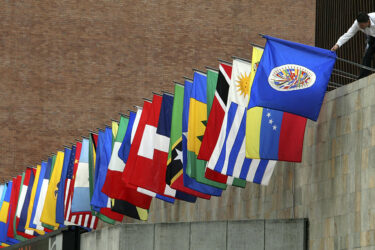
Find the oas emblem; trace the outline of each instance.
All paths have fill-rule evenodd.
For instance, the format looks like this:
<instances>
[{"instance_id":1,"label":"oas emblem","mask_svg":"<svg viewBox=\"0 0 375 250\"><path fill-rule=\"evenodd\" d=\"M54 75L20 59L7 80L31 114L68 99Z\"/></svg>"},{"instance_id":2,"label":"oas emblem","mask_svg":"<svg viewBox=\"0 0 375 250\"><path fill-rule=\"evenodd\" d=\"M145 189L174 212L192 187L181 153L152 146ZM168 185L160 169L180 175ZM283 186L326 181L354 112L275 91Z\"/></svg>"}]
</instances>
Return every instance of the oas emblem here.
<instances>
[{"instance_id":1,"label":"oas emblem","mask_svg":"<svg viewBox=\"0 0 375 250\"><path fill-rule=\"evenodd\" d=\"M316 76L314 72L305 67L299 65L291 64L286 64L281 66L273 68L270 74L269 73L268 81L271 87L279 91L289 91L305 89L310 87L314 84L316 80Z\"/></svg>"}]
</instances>

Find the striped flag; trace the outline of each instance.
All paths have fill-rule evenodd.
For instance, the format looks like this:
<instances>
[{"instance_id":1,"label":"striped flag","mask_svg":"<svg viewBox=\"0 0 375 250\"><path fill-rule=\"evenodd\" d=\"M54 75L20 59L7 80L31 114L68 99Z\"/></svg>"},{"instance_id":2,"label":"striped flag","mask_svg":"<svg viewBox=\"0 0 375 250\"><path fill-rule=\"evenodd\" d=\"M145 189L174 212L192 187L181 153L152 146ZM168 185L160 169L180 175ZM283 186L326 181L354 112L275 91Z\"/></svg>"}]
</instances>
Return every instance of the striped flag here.
<instances>
[{"instance_id":1,"label":"striped flag","mask_svg":"<svg viewBox=\"0 0 375 250\"><path fill-rule=\"evenodd\" d=\"M40 191L39 200L36 210L33 222L36 226L36 229L41 230L45 230L45 228L43 227L41 222L40 219L43 209L45 201L49 183L49 180L51 172L53 160L51 156L47 161L45 173ZM46 164L42 162L42 166L44 164Z\"/></svg>"},{"instance_id":2,"label":"striped flag","mask_svg":"<svg viewBox=\"0 0 375 250\"><path fill-rule=\"evenodd\" d=\"M71 212L84 212L91 211L90 201L89 178L88 160L89 148L89 141L86 137L82 141L82 146L79 160L77 169L76 178L74 184L74 189L72 201L71 206Z\"/></svg>"},{"instance_id":3,"label":"striped flag","mask_svg":"<svg viewBox=\"0 0 375 250\"><path fill-rule=\"evenodd\" d=\"M29 224L28 224L30 229L35 231L39 233L40 234L44 234L44 230L41 230L37 229L37 225L34 222L35 217L37 209L38 203L41 202L40 197L41 190L45 174L47 166L47 164L46 162L42 162L41 165L38 165L37 169L40 168L39 174L39 178L37 178L37 184L35 192L34 200L32 208L30 220Z\"/></svg>"},{"instance_id":4,"label":"striped flag","mask_svg":"<svg viewBox=\"0 0 375 250\"><path fill-rule=\"evenodd\" d=\"M59 225L56 221L56 205L58 190L58 185L60 181L63 166L64 158L64 152L60 151L58 151L56 156L56 160L52 171L48 187L46 196L46 200L43 209L42 214L40 218L41 222L47 224L51 226L56 230L59 226Z\"/></svg>"},{"instance_id":5,"label":"striped flag","mask_svg":"<svg viewBox=\"0 0 375 250\"><path fill-rule=\"evenodd\" d=\"M0 212L0 242L8 244L14 244L18 243L18 240L11 238L8 237L7 234L9 223L9 215L10 201L12 190L13 181L9 181L6 185L7 185L7 187L3 202L2 201Z\"/></svg>"},{"instance_id":6,"label":"striped flag","mask_svg":"<svg viewBox=\"0 0 375 250\"><path fill-rule=\"evenodd\" d=\"M99 135L96 155L95 174L95 183L93 195L91 201L91 205L95 211L100 212L98 216L99 218L108 223L114 223L114 220L118 221L122 221L123 215L110 210L111 206L110 200L106 194L101 191L104 184L107 172L108 166L110 161L112 150L112 129L106 126L105 131L99 130ZM104 215L105 217L100 216Z\"/></svg>"},{"instance_id":7,"label":"striped flag","mask_svg":"<svg viewBox=\"0 0 375 250\"><path fill-rule=\"evenodd\" d=\"M207 114L209 114L207 125L202 141L202 143L197 158L203 160L208 161L211 156L219 136L225 113L227 103L229 88L231 81L232 66L224 63L219 64L219 73L217 77L217 83L214 90L214 97L211 104L208 99L207 106L208 107ZM230 185L243 187L246 185L246 181L222 174L212 170L208 168L205 168L205 178L218 182L223 183ZM208 85L210 81L210 75L213 75L212 71L207 71L208 79ZM207 99L210 95L211 90L207 88ZM208 108L212 105L211 109Z\"/></svg>"},{"instance_id":8,"label":"striped flag","mask_svg":"<svg viewBox=\"0 0 375 250\"><path fill-rule=\"evenodd\" d=\"M56 211L56 223L58 223L62 225L64 225L64 204L65 186L67 171L71 156L72 150L68 148L64 148L64 159L61 174L61 176L57 186L58 190L57 190Z\"/></svg>"},{"instance_id":9,"label":"striped flag","mask_svg":"<svg viewBox=\"0 0 375 250\"><path fill-rule=\"evenodd\" d=\"M20 206L17 209L17 234L22 236L23 237L28 238L32 238L34 234L35 235L39 235L37 233L28 231L25 230L26 222L27 220L28 210L32 188L32 186L34 182L35 177L34 170L33 168L27 168L20 196L19 203Z\"/></svg>"},{"instance_id":10,"label":"striped flag","mask_svg":"<svg viewBox=\"0 0 375 250\"><path fill-rule=\"evenodd\" d=\"M251 64L237 59L233 61L233 65L231 81L232 82L229 89L227 108L217 143L209 161L207 167L220 173L231 176L240 176L241 170L248 168L253 164L256 169L260 165L266 164L266 168L274 169L275 162L261 161L256 161L252 162L251 159L245 158L245 143L246 121L246 108L248 103L251 84Z\"/></svg>"},{"instance_id":11,"label":"striped flag","mask_svg":"<svg viewBox=\"0 0 375 250\"><path fill-rule=\"evenodd\" d=\"M10 211L8 220L10 224L9 223L7 235L10 238L16 238L16 236L14 228L15 222L15 218L17 207L18 198L19 194L19 191L22 179L22 175L18 175L13 181L12 190L10 201L10 205L9 209ZM0 192L1 190L1 185L0 187Z\"/></svg>"},{"instance_id":12,"label":"striped flag","mask_svg":"<svg viewBox=\"0 0 375 250\"><path fill-rule=\"evenodd\" d=\"M113 147L113 149L109 164L107 173L103 187L102 192L112 198L114 197L113 193L116 193L116 189L121 187L121 174L123 169L125 165L124 161L119 157L119 151L126 134L128 130L127 129L129 125L132 126L135 118L136 113L130 112L130 119L123 116L120 117L120 121L118 130Z\"/></svg>"},{"instance_id":13,"label":"striped flag","mask_svg":"<svg viewBox=\"0 0 375 250\"><path fill-rule=\"evenodd\" d=\"M73 199L74 185L75 177L77 173L78 165L81 153L82 146L82 142L77 142L76 145L75 155L74 162L70 162L67 174L67 183L65 193L66 193L65 210L65 225L78 225L86 228L95 229L98 223L98 218L92 215L91 211L77 212L72 213L71 209L72 197Z\"/></svg>"},{"instance_id":14,"label":"striped flag","mask_svg":"<svg viewBox=\"0 0 375 250\"><path fill-rule=\"evenodd\" d=\"M25 227L26 231L25 232L31 235L33 235L33 231L37 232L38 234L42 235L46 234L44 230L39 230L32 227L31 228L32 222L32 215L33 209L36 204L35 200L36 192L39 182L41 171L41 165L37 165L35 177L33 187L32 185L30 200L29 206L28 208L27 219Z\"/></svg>"}]
</instances>

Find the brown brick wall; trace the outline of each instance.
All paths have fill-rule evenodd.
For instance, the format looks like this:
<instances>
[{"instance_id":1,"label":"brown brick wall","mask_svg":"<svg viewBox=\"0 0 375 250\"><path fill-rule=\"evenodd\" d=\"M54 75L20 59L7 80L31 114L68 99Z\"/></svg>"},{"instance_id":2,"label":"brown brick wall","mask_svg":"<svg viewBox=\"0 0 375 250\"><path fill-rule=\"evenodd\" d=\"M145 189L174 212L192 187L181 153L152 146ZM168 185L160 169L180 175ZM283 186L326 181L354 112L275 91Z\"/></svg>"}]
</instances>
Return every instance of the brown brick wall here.
<instances>
[{"instance_id":1,"label":"brown brick wall","mask_svg":"<svg viewBox=\"0 0 375 250\"><path fill-rule=\"evenodd\" d=\"M0 8L0 180L7 179L29 166L46 159L48 155L88 133L88 129L102 127L113 118L118 118L118 112L125 112L134 105L142 105L142 97L150 98L153 91L172 90L172 80L182 80L182 75L191 76L193 67L203 69L205 65L217 67L217 58L231 60L232 55L250 58L250 42L265 44L257 33L264 33L299 42L314 44L315 16L315 0L201 1L146 1L54 1L33 1L3 1Z\"/></svg>"}]
</instances>

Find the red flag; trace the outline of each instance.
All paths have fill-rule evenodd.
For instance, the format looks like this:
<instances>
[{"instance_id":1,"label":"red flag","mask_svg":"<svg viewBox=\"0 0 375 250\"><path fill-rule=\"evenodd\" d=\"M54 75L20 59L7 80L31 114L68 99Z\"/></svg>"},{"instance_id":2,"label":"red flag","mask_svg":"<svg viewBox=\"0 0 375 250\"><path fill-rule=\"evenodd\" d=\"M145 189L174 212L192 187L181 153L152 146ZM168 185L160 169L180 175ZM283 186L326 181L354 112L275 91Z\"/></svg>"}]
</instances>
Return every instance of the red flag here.
<instances>
[{"instance_id":1,"label":"red flag","mask_svg":"<svg viewBox=\"0 0 375 250\"><path fill-rule=\"evenodd\" d=\"M9 219L10 223L8 229L7 236L11 238L15 238L14 231L13 222L15 218L17 205L19 193L20 185L22 180L22 176L20 175L13 179L12 191L10 199L10 204L9 211L10 211L9 215Z\"/></svg>"},{"instance_id":2,"label":"red flag","mask_svg":"<svg viewBox=\"0 0 375 250\"><path fill-rule=\"evenodd\" d=\"M206 129L204 135L199 153L197 157L199 159L209 161L214 149L219 136L222 125L224 119L226 106L228 97L229 85L231 78L232 66L222 63L219 66L219 73L217 85L215 95L212 106L209 116ZM206 167L205 178L218 182L223 183L228 183L228 176L222 174L212 170Z\"/></svg>"}]
</instances>

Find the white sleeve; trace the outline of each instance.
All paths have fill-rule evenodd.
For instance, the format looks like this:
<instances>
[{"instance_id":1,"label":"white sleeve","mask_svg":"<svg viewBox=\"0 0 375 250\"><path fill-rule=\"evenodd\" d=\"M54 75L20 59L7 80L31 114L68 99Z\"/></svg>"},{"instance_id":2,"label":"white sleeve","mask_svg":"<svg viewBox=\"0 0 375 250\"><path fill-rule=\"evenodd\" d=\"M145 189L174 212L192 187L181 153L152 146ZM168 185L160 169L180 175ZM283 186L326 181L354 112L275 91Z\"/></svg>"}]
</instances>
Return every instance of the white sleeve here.
<instances>
[{"instance_id":1,"label":"white sleeve","mask_svg":"<svg viewBox=\"0 0 375 250\"><path fill-rule=\"evenodd\" d=\"M336 43L340 48L343 44L344 44L357 33L359 29L358 24L356 19L355 21L351 27L349 28L347 32L340 37Z\"/></svg>"}]
</instances>

